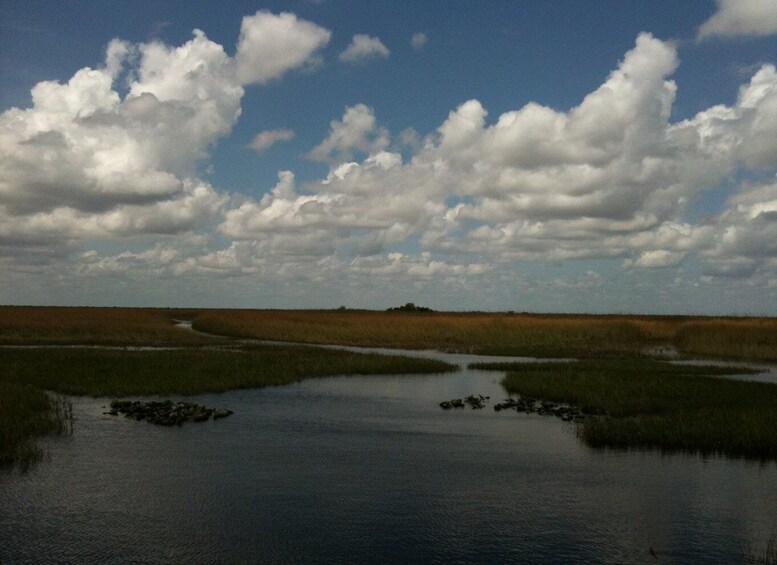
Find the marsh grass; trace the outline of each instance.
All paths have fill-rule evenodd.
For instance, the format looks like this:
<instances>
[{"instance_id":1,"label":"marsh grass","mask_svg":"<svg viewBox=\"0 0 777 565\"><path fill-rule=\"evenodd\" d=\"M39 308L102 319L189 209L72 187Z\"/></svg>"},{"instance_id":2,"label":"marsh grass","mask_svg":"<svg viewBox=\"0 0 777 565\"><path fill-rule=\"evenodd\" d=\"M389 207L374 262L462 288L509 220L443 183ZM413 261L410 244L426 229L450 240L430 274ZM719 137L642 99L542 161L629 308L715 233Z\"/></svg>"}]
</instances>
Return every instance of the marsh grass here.
<instances>
[{"instance_id":1,"label":"marsh grass","mask_svg":"<svg viewBox=\"0 0 777 565\"><path fill-rule=\"evenodd\" d=\"M773 529L771 534L764 541L758 540L754 543L752 542L743 550L743 562L761 565L777 565L777 530Z\"/></svg>"},{"instance_id":2,"label":"marsh grass","mask_svg":"<svg viewBox=\"0 0 777 565\"><path fill-rule=\"evenodd\" d=\"M356 375L423 373L439 373L455 370L455 366L440 361L393 356L372 355L308 347L276 346L258 346L249 348L221 349L193 349L142 351L80 348L66 349L0 349L0 381L31 385L40 389L57 391L64 394L102 396L193 394L280 385L298 381L304 378L338 375Z\"/></svg>"},{"instance_id":3,"label":"marsh grass","mask_svg":"<svg viewBox=\"0 0 777 565\"><path fill-rule=\"evenodd\" d=\"M436 361L360 354L300 347L229 348L229 340L201 335L174 326L176 319L193 320L193 329L226 336L317 344L331 344L452 351L485 354L592 359L616 355L622 364L631 357L637 363L647 347L670 344L687 354L754 360L777 360L777 320L770 318L717 318L657 316L621 316L395 312L162 309L134 308L53 308L0 306L0 345L50 345L167 346L186 349L147 351L85 349L0 349L0 380L4 386L23 385L70 394L111 395L187 394L283 384L309 377L342 374L392 374L448 371L455 367ZM592 445L664 445L668 447L750 453L775 444L773 436L753 435L756 428L777 429L772 411L752 412L742 407L715 406L704 416L702 407L684 412L643 412L586 423L581 435ZM729 432L724 449L714 443L721 434L707 432L718 427ZM19 402L17 408L32 417L37 413L32 403ZM24 421L18 417L0 421L5 429ZM620 393L625 397L635 394L634 383ZM25 442L12 453L36 449ZM37 428L32 424L28 429L27 437L35 437ZM602 365L586 374L606 373ZM694 377L694 369L684 368L684 376ZM620 367L619 371L631 374L638 369ZM656 376L655 364L647 373ZM733 436L742 432L737 444Z\"/></svg>"},{"instance_id":4,"label":"marsh grass","mask_svg":"<svg viewBox=\"0 0 777 565\"><path fill-rule=\"evenodd\" d=\"M753 372L747 368L677 365L645 359L610 359L573 363L493 364L474 364L473 368L510 371L502 382L508 392L575 405L604 416L586 418L577 428L578 436L592 447L626 448L642 448L766 459L777 459L777 385L710 377Z\"/></svg>"},{"instance_id":5,"label":"marsh grass","mask_svg":"<svg viewBox=\"0 0 777 565\"><path fill-rule=\"evenodd\" d=\"M202 312L194 318L194 328L206 332L237 337L284 341L417 349L431 349L482 354L545 357L572 357L593 358L612 354L637 356L655 345L670 345L688 355L755 360L777 360L777 318L725 318L668 316L584 315L557 315L490 313L427 313L362 311L212 310Z\"/></svg>"},{"instance_id":6,"label":"marsh grass","mask_svg":"<svg viewBox=\"0 0 777 565\"><path fill-rule=\"evenodd\" d=\"M777 319L749 318L751 319L718 319L690 321L678 327L674 339L679 349L691 355L710 357L725 356L729 358L755 360L777 360Z\"/></svg>"},{"instance_id":7,"label":"marsh grass","mask_svg":"<svg viewBox=\"0 0 777 565\"><path fill-rule=\"evenodd\" d=\"M85 348L0 348L0 464L19 463L24 469L41 457L41 451L33 442L34 438L49 433L62 433L72 421L69 403L63 399L49 397L44 390L73 395L107 396L193 394L289 384L306 378L345 375L440 373L456 370L455 366L440 361L393 356L371 355L309 347L258 346L251 347L144 350Z\"/></svg>"},{"instance_id":8,"label":"marsh grass","mask_svg":"<svg viewBox=\"0 0 777 565\"><path fill-rule=\"evenodd\" d=\"M346 311L229 311L204 312L194 320L194 327L202 331L231 336L283 341L416 349L433 349L484 354L558 356L560 351L572 351L578 354L592 354L606 350L632 351L639 348L640 331L626 323L590 319L586 317L521 316L506 314L476 314Z\"/></svg>"},{"instance_id":9,"label":"marsh grass","mask_svg":"<svg viewBox=\"0 0 777 565\"><path fill-rule=\"evenodd\" d=\"M306 343L437 350L484 354L547 357L595 357L614 354L638 355L655 345L670 345L686 355L755 360L777 360L777 319L673 316L584 315L492 313L388 312L350 310L227 310L193 309L24 307L0 306L0 344L206 345L215 339L175 327L174 319L193 320L193 328L204 332L226 336Z\"/></svg>"},{"instance_id":10,"label":"marsh grass","mask_svg":"<svg viewBox=\"0 0 777 565\"><path fill-rule=\"evenodd\" d=\"M196 314L196 311L172 309L110 308L64 307L39 307L5 306L0 308L0 344L29 345L52 344L154 345L166 344L185 345L211 344L214 340L175 326L174 319L181 318L186 319Z\"/></svg>"},{"instance_id":11,"label":"marsh grass","mask_svg":"<svg viewBox=\"0 0 777 565\"><path fill-rule=\"evenodd\" d=\"M25 469L42 457L42 450L33 442L34 438L49 434L59 434L72 432L72 409L70 403L62 398L49 396L44 392L31 386L0 381L0 467L16 464Z\"/></svg>"}]
</instances>

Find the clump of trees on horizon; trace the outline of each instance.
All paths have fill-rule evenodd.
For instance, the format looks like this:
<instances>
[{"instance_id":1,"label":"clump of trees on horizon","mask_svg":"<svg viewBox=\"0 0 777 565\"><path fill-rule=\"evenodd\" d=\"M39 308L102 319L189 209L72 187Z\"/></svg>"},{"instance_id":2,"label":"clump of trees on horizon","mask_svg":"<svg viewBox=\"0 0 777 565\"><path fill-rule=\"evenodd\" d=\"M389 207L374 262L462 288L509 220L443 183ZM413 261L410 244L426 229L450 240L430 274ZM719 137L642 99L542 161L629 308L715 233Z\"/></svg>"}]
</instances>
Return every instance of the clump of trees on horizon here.
<instances>
[{"instance_id":1,"label":"clump of trees on horizon","mask_svg":"<svg viewBox=\"0 0 777 565\"><path fill-rule=\"evenodd\" d=\"M434 312L431 308L421 306L417 306L413 303L410 302L404 305L396 307L388 308L387 311L392 312Z\"/></svg>"}]
</instances>

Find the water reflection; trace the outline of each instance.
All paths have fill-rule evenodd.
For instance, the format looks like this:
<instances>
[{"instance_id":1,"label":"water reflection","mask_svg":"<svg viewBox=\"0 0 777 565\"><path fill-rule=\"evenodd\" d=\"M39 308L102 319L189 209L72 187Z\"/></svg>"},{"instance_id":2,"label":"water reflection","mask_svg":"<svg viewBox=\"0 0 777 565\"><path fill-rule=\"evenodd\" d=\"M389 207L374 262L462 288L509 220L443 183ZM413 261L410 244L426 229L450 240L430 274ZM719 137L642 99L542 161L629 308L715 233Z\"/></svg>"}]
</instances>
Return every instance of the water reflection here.
<instances>
[{"instance_id":1,"label":"water reflection","mask_svg":"<svg viewBox=\"0 0 777 565\"><path fill-rule=\"evenodd\" d=\"M453 562L631 563L654 562L647 550L652 546L662 560L683 563L741 561L742 544L777 524L777 466L677 454L593 451L576 440L574 428L555 419L492 409L443 411L436 406L440 400L476 393L504 399L499 373L466 370L448 375L324 378L282 387L195 396L192 401L236 411L229 419L170 429L102 415L106 399L74 398L75 435L45 441L52 460L23 475L10 472L0 476L0 559L4 562L294 562L448 563ZM465 367L471 356L442 356Z\"/></svg>"}]
</instances>

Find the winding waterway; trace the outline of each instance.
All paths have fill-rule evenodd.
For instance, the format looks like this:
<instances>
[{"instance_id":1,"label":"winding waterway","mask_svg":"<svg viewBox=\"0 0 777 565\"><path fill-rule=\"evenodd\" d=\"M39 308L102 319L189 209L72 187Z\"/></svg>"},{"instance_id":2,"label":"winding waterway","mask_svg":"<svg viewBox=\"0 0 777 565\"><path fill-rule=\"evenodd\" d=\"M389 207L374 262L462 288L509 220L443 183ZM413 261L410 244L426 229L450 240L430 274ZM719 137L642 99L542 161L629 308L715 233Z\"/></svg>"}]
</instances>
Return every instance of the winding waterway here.
<instances>
[{"instance_id":1,"label":"winding waterway","mask_svg":"<svg viewBox=\"0 0 777 565\"><path fill-rule=\"evenodd\" d=\"M436 405L442 400L474 394L490 395L491 401L505 399L500 373L466 370L466 363L485 357L432 353L436 357L463 366L454 374L322 378L280 387L194 396L191 401L234 410L235 415L218 421L168 428L102 415L109 399L73 398L75 428L73 436L43 440L49 458L28 472L0 472L0 563L492 563L647 563L662 562L685 563L742 563L749 547L757 552L777 525L777 464L654 452L597 451L586 447L575 438L574 427L555 418L492 409L443 411Z\"/></svg>"}]
</instances>

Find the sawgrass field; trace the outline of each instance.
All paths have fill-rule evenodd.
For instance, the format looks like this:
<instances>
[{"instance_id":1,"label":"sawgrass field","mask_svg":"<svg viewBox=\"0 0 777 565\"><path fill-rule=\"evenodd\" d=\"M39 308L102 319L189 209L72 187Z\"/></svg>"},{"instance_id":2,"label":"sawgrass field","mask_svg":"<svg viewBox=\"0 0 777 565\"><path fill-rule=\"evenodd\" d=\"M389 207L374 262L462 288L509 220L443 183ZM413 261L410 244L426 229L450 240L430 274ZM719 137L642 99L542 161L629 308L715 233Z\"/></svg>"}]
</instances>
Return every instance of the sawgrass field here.
<instances>
[{"instance_id":1,"label":"sawgrass field","mask_svg":"<svg viewBox=\"0 0 777 565\"><path fill-rule=\"evenodd\" d=\"M721 453L735 456L777 458L777 386L708 378L727 371L719 369L681 369L650 357L657 351L674 357L768 361L777 361L777 318L486 313L386 312L339 309L321 311L30 307L8 306L0 308L0 464L29 461L40 455L33 440L40 435L68 431L70 414L66 400L55 394L104 396L190 394L286 384L305 378L347 374L442 373L456 368L440 361L396 356L371 355L299 346L240 343L236 338L316 344L329 344L555 358L578 358L578 363L489 367L508 372L503 384L508 392L597 407L606 417L589 419L578 426L578 434L589 446L664 449ZM180 320L190 321L195 332L176 326Z\"/></svg>"}]
</instances>

